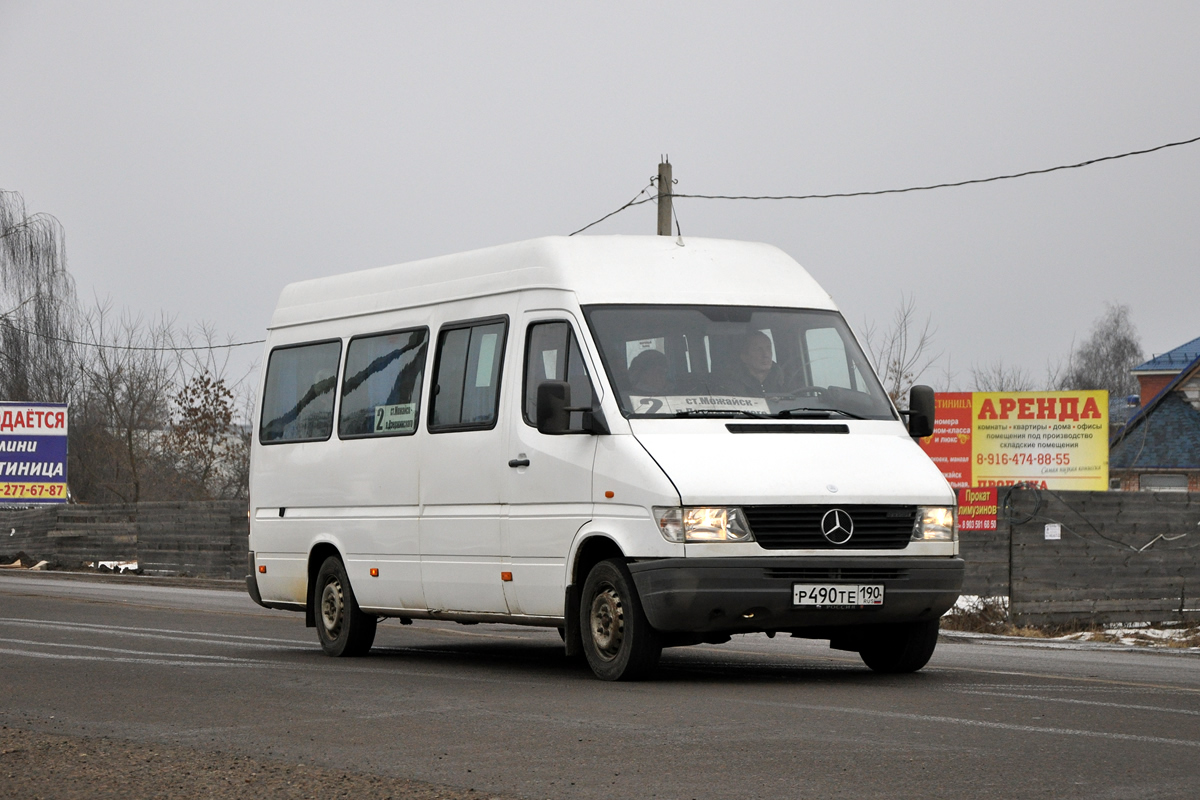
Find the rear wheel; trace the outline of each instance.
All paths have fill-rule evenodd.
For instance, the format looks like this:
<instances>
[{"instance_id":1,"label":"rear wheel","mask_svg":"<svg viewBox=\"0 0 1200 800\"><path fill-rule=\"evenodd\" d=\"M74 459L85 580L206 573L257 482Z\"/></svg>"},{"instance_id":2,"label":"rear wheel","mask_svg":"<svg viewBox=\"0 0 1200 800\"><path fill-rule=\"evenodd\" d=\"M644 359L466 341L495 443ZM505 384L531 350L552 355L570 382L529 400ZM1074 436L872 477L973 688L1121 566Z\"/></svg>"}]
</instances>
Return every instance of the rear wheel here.
<instances>
[{"instance_id":1,"label":"rear wheel","mask_svg":"<svg viewBox=\"0 0 1200 800\"><path fill-rule=\"evenodd\" d=\"M860 656L866 665L875 672L886 673L910 673L919 670L928 663L936 647L939 625L938 619L933 621L890 625L860 648Z\"/></svg>"},{"instance_id":2,"label":"rear wheel","mask_svg":"<svg viewBox=\"0 0 1200 800\"><path fill-rule=\"evenodd\" d=\"M323 563L317 575L313 599L318 636L323 650L330 656L364 656L371 648L376 632L376 617L362 613L355 600L345 568L340 558L331 555Z\"/></svg>"},{"instance_id":3,"label":"rear wheel","mask_svg":"<svg viewBox=\"0 0 1200 800\"><path fill-rule=\"evenodd\" d=\"M580 628L585 657L596 676L604 680L636 680L647 676L657 664L662 648L661 638L646 619L628 569L620 559L609 559L594 565L583 586L580 605Z\"/></svg>"}]
</instances>

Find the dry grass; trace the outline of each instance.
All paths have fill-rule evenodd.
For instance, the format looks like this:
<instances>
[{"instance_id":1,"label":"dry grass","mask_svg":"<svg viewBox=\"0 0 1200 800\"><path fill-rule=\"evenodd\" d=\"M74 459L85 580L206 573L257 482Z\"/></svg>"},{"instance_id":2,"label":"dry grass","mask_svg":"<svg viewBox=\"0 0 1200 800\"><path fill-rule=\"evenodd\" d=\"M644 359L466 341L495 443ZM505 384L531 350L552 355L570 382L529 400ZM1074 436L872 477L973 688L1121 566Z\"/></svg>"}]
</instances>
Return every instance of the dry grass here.
<instances>
[{"instance_id":1,"label":"dry grass","mask_svg":"<svg viewBox=\"0 0 1200 800\"><path fill-rule=\"evenodd\" d=\"M961 602L941 619L941 628L948 630L1007 635L1013 628L1008 618L1007 604L1003 598L977 598L971 601Z\"/></svg>"},{"instance_id":2,"label":"dry grass","mask_svg":"<svg viewBox=\"0 0 1200 800\"><path fill-rule=\"evenodd\" d=\"M1170 648L1185 648L1200 647L1200 628L1193 627L1186 630L1181 637L1173 639L1167 642L1166 646Z\"/></svg>"}]
</instances>

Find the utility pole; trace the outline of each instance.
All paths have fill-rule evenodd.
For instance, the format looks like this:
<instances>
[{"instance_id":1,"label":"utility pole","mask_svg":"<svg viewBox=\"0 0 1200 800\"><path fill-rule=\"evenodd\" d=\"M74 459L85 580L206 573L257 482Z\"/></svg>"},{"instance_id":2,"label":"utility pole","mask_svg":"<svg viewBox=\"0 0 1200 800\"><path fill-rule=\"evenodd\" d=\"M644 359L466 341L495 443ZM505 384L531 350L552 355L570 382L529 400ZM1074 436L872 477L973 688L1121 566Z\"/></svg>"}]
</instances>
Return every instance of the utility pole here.
<instances>
[{"instance_id":1,"label":"utility pole","mask_svg":"<svg viewBox=\"0 0 1200 800\"><path fill-rule=\"evenodd\" d=\"M657 234L661 236L672 236L672 167L669 161L669 156L664 156L658 167L657 185L658 189L658 217Z\"/></svg>"}]
</instances>

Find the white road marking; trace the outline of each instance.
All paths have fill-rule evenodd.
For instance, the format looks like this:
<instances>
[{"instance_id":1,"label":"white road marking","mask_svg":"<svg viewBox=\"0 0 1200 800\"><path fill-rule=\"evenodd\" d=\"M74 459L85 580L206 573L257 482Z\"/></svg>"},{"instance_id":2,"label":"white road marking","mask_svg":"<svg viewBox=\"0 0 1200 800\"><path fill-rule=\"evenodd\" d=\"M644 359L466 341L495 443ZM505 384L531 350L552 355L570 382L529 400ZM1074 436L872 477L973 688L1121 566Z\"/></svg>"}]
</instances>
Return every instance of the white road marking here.
<instances>
[{"instance_id":1,"label":"white road marking","mask_svg":"<svg viewBox=\"0 0 1200 800\"><path fill-rule=\"evenodd\" d=\"M1200 711L1152 706L1084 700L1069 698L1055 698L1036 695L1012 694L1004 692L995 692L959 689L954 691L962 694L1051 702L1097 706L1102 707L1149 711L1159 713L1170 713L1200 716Z\"/></svg>"},{"instance_id":2,"label":"white road marking","mask_svg":"<svg viewBox=\"0 0 1200 800\"><path fill-rule=\"evenodd\" d=\"M425 633L445 634L470 637L530 641L529 637L509 634L486 633L482 631L462 630L455 628L447 628L428 626L423 626L419 629ZM555 630L549 627L529 626L528 630L543 632Z\"/></svg>"},{"instance_id":3,"label":"white road marking","mask_svg":"<svg viewBox=\"0 0 1200 800\"><path fill-rule=\"evenodd\" d=\"M276 644L295 645L310 649L316 646L315 642L240 635L166 629L142 628L132 628L121 626L30 619L8 618L0 618L0 625L8 625L41 628L51 628L79 632L126 636L136 638L150 638L164 640L277 650Z\"/></svg>"},{"instance_id":4,"label":"white road marking","mask_svg":"<svg viewBox=\"0 0 1200 800\"><path fill-rule=\"evenodd\" d=\"M1095 684L1095 683L1071 685L1053 685L1029 683L1012 684L985 682L956 683L956 689L963 690L996 691L1017 691L1030 692L1043 691L1064 692L1098 692L1136 694L1162 694L1178 691L1189 692L1188 687L1169 688L1160 686L1143 686L1135 684L1125 685ZM1080 676L1074 676L1077 681Z\"/></svg>"},{"instance_id":5,"label":"white road marking","mask_svg":"<svg viewBox=\"0 0 1200 800\"><path fill-rule=\"evenodd\" d=\"M416 670L394 661L380 661L374 666L352 666L322 657L319 663L287 661L273 661L213 655L160 653L156 651L141 651L76 644L68 644L12 639L0 639L0 643L22 644L43 647L74 648L125 655L81 655L24 649L0 648L0 654L52 660L124 663L179 667L200 666L263 668L322 672L339 674L356 673L411 678L424 678L433 680L515 686L544 687L544 681L507 677L493 678L476 675L460 675L439 671ZM408 652L418 655L462 655L454 651L417 648L377 648L372 649L379 656ZM271 648L277 652L283 652L278 648ZM144 653L145 657L135 657Z\"/></svg>"},{"instance_id":6,"label":"white road marking","mask_svg":"<svg viewBox=\"0 0 1200 800\"><path fill-rule=\"evenodd\" d=\"M201 659L235 663L240 662L261 664L270 662L258 659L249 659L224 656L187 653L167 653L156 651L145 651L103 647L92 645L48 642L31 640L15 639L0 639L0 643L24 645L39 647L50 647L89 650L88 651L118 653L128 655L153 656L165 658Z\"/></svg>"},{"instance_id":7,"label":"white road marking","mask_svg":"<svg viewBox=\"0 0 1200 800\"><path fill-rule=\"evenodd\" d=\"M1073 681L1095 687L1120 687L1145 690L1159 690L1173 693L1200 694L1200 687L1194 687L1103 678L1096 676L1090 676L1006 670L997 670L956 666L940 666L935 668L928 668L924 671L944 674L961 673L991 675L1001 675L1011 677L1034 678L1061 681ZM970 684L974 685L992 685L990 684ZM1055 691L1060 687L1054 687Z\"/></svg>"},{"instance_id":8,"label":"white road marking","mask_svg":"<svg viewBox=\"0 0 1200 800\"><path fill-rule=\"evenodd\" d=\"M162 659L103 656L92 656L52 653L4 648L0 648L0 654L21 656L54 660L77 661L96 661L116 663L129 663L155 665L193 667L241 667L262 668L279 666L271 662L248 663L229 661L197 661L173 659Z\"/></svg>"},{"instance_id":9,"label":"white road marking","mask_svg":"<svg viewBox=\"0 0 1200 800\"><path fill-rule=\"evenodd\" d=\"M883 711L850 707L827 706L731 699L731 701L745 704L844 714L922 722L947 724L1031 733L1039 733L1140 742L1144 743L1174 745L1200 748L1200 741L1077 729L1071 729L1024 725L962 718Z\"/></svg>"}]
</instances>

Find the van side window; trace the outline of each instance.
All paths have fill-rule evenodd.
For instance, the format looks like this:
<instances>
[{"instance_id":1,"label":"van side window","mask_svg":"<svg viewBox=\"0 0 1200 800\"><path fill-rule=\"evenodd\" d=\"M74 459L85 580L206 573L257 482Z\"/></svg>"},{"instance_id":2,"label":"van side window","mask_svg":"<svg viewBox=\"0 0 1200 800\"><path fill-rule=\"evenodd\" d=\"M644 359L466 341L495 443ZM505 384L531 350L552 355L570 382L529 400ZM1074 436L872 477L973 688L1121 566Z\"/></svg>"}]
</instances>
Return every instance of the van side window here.
<instances>
[{"instance_id":1,"label":"van side window","mask_svg":"<svg viewBox=\"0 0 1200 800\"><path fill-rule=\"evenodd\" d=\"M486 429L494 427L497 415L500 378L507 324L506 320L490 320L443 328L439 333L437 354L435 363L429 427L431 432L472 429Z\"/></svg>"},{"instance_id":2,"label":"van side window","mask_svg":"<svg viewBox=\"0 0 1200 800\"><path fill-rule=\"evenodd\" d=\"M346 438L386 436L413 434L416 429L429 330L423 329L404 331L355 338L349 343L342 386L338 428L339 437Z\"/></svg>"},{"instance_id":3,"label":"van side window","mask_svg":"<svg viewBox=\"0 0 1200 800\"><path fill-rule=\"evenodd\" d=\"M562 321L533 323L528 328L524 374L523 415L525 422L536 427L537 388L544 381L567 381L571 389L571 405L577 407L588 407L593 405L593 387L576 338L569 323ZM571 429L582 428L582 412L571 412Z\"/></svg>"},{"instance_id":4,"label":"van side window","mask_svg":"<svg viewBox=\"0 0 1200 800\"><path fill-rule=\"evenodd\" d=\"M264 444L324 440L329 438L333 425L334 394L341 351L341 341L326 342L278 348L272 351L268 361L260 424L260 441Z\"/></svg>"}]
</instances>

